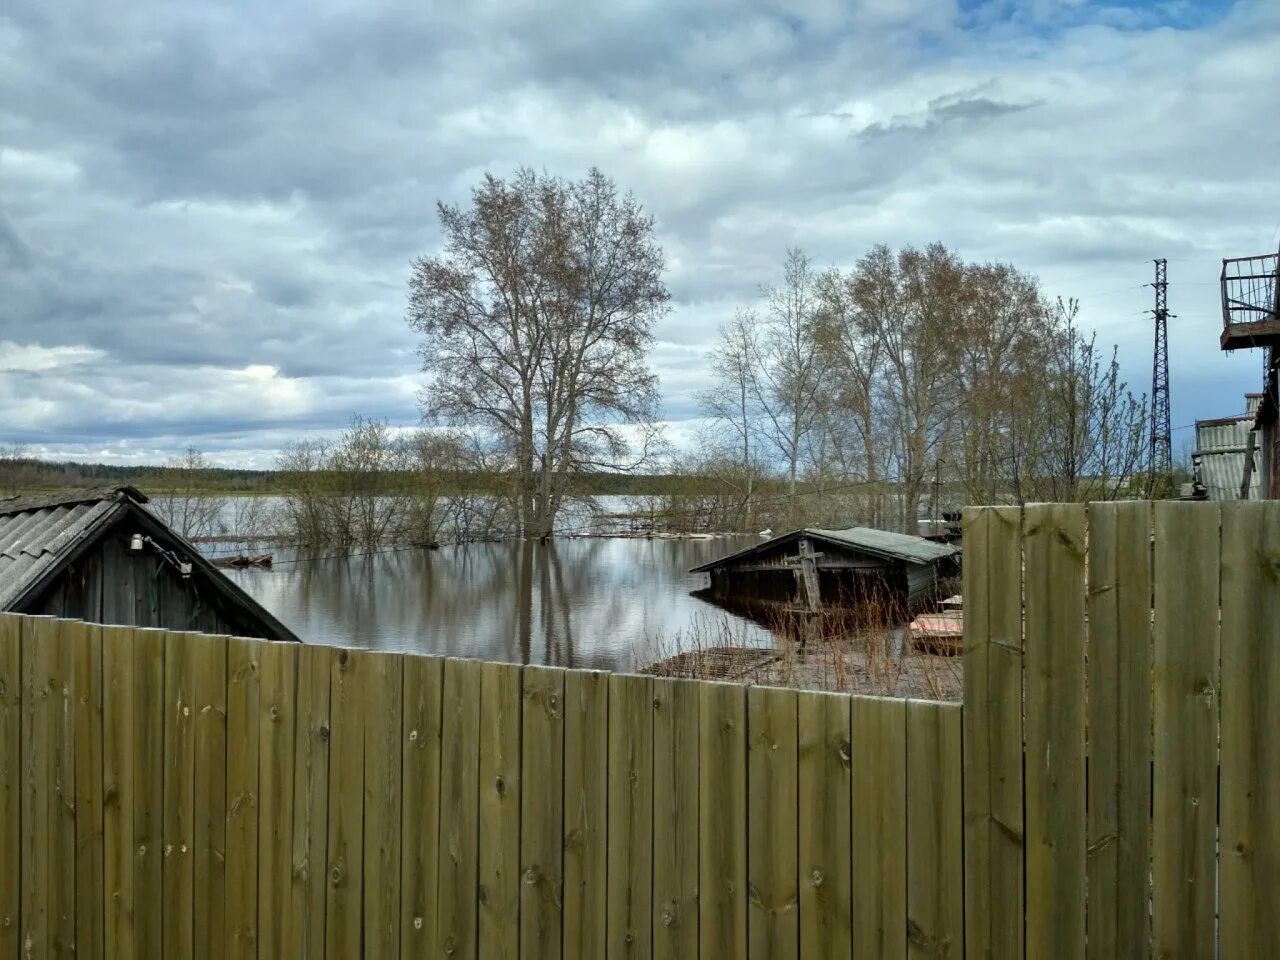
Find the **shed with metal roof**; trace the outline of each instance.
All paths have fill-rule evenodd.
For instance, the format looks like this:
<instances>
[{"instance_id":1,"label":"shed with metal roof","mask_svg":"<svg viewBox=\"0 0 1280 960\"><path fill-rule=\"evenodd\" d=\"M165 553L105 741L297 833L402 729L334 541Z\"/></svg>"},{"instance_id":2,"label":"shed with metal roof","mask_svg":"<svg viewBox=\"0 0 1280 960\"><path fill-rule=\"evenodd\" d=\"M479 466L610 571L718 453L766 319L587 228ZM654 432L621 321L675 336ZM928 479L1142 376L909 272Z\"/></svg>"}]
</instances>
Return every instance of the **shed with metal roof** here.
<instances>
[{"instance_id":1,"label":"shed with metal roof","mask_svg":"<svg viewBox=\"0 0 1280 960\"><path fill-rule=\"evenodd\" d=\"M727 605L767 603L781 604L790 611L815 613L833 607L851 607L873 602L896 617L935 598L939 587L959 573L960 549L956 546L906 534L864 527L840 529L805 528L782 535L691 569L692 573L708 573L711 581L705 596Z\"/></svg>"},{"instance_id":2,"label":"shed with metal roof","mask_svg":"<svg viewBox=\"0 0 1280 960\"><path fill-rule=\"evenodd\" d=\"M0 611L56 616L90 622L298 641L298 637L146 508L147 497L131 486L74 490L41 496L0 499Z\"/></svg>"}]
</instances>

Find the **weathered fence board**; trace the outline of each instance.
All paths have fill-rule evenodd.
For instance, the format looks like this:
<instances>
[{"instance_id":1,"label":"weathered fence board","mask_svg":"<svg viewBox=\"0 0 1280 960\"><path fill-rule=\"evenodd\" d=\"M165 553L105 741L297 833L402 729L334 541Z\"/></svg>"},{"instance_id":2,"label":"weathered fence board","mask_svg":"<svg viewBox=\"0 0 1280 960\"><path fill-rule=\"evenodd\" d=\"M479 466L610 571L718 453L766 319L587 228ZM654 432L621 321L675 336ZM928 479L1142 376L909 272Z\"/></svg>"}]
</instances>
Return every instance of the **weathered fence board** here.
<instances>
[{"instance_id":1,"label":"weathered fence board","mask_svg":"<svg viewBox=\"0 0 1280 960\"><path fill-rule=\"evenodd\" d=\"M50 832L48 851L51 868L49 879L49 947L51 955L76 953L76 820L74 786L76 746L72 688L73 670L71 647L71 631L82 628L77 622L59 621L51 634L52 650L48 683L51 756L50 760L49 815Z\"/></svg>"},{"instance_id":2,"label":"weathered fence board","mask_svg":"<svg viewBox=\"0 0 1280 960\"><path fill-rule=\"evenodd\" d=\"M22 932L23 949L29 954L44 953L49 951L48 841L51 831L48 816L48 796L49 764L52 747L49 734L47 679L54 621L42 618L31 618L24 623L23 637L26 656L22 658L23 699L21 739L26 748L22 770L21 820L23 825L20 873ZM132 717L125 728L127 735L132 733ZM125 859L126 867L132 863L132 859Z\"/></svg>"},{"instance_id":3,"label":"weathered fence board","mask_svg":"<svg viewBox=\"0 0 1280 960\"><path fill-rule=\"evenodd\" d=\"M258 939L260 954L267 956L287 956L293 897L293 815L295 807L294 772L298 662L298 645L289 643L265 643L261 646L258 726L259 738L258 835L261 840L258 883Z\"/></svg>"},{"instance_id":4,"label":"weathered fence board","mask_svg":"<svg viewBox=\"0 0 1280 960\"><path fill-rule=\"evenodd\" d=\"M652 950L653 789L652 678L635 676L614 676L609 679L609 749L607 839L608 857L607 897L607 958L650 957Z\"/></svg>"},{"instance_id":5,"label":"weathered fence board","mask_svg":"<svg viewBox=\"0 0 1280 960\"><path fill-rule=\"evenodd\" d=\"M662 828L654 830L653 931L654 960L676 960L698 954L698 826L699 710L698 685L690 680L655 679L653 683L654 797L653 822Z\"/></svg>"},{"instance_id":6,"label":"weathered fence board","mask_svg":"<svg viewBox=\"0 0 1280 960\"><path fill-rule=\"evenodd\" d=\"M957 705L943 705L922 701L908 701L906 710L907 814L907 918L908 956L914 960L944 960L962 955L964 926L961 708Z\"/></svg>"},{"instance_id":7,"label":"weathered fence board","mask_svg":"<svg viewBox=\"0 0 1280 960\"><path fill-rule=\"evenodd\" d=\"M1149 955L1150 834L1152 689L1151 684L1151 506L1146 502L1093 504L1089 506L1087 714L1089 757L1087 837L1087 955L1093 960L1122 957L1142 960Z\"/></svg>"},{"instance_id":8,"label":"weathered fence board","mask_svg":"<svg viewBox=\"0 0 1280 960\"><path fill-rule=\"evenodd\" d=\"M400 895L395 882L401 877L402 815L402 754L401 743L403 682L401 657L385 653L365 653L364 657L366 670L362 686L364 734L363 809L364 819L363 842L363 949L367 955L393 959L400 955Z\"/></svg>"},{"instance_id":9,"label":"weathered fence board","mask_svg":"<svg viewBox=\"0 0 1280 960\"><path fill-rule=\"evenodd\" d=\"M478 849L479 805L478 765L480 728L481 664L474 661L450 659L445 662L442 693L441 778L439 809L440 839L436 923L438 941L435 955L467 960L478 958L477 934L479 867Z\"/></svg>"},{"instance_id":10,"label":"weathered fence board","mask_svg":"<svg viewBox=\"0 0 1280 960\"><path fill-rule=\"evenodd\" d=\"M748 734L748 792L747 883L749 953L752 957L779 958L798 957L799 939L798 844L797 703L795 691L753 687L747 692Z\"/></svg>"},{"instance_id":11,"label":"weathered fence board","mask_svg":"<svg viewBox=\"0 0 1280 960\"><path fill-rule=\"evenodd\" d=\"M406 657L403 664L402 774L401 948L404 955L414 957L431 955L437 941L436 908L439 871L439 824L438 809L441 779L443 660L435 657Z\"/></svg>"},{"instance_id":12,"label":"weathered fence board","mask_svg":"<svg viewBox=\"0 0 1280 960\"><path fill-rule=\"evenodd\" d=\"M853 932L854 955L860 958L896 958L906 955L907 910L906 759L906 703L902 700L869 697L854 699L851 711L852 733L852 800Z\"/></svg>"},{"instance_id":13,"label":"weathered fence board","mask_svg":"<svg viewBox=\"0 0 1280 960\"><path fill-rule=\"evenodd\" d=\"M1084 693L1086 518L1083 504L1039 504L1026 507L1024 519L1024 626L1025 766L1026 954L1031 957L1083 958L1085 942L1085 850Z\"/></svg>"},{"instance_id":14,"label":"weathered fence board","mask_svg":"<svg viewBox=\"0 0 1280 960\"><path fill-rule=\"evenodd\" d=\"M1024 880L1023 845L1022 580L1021 511L1017 507L969 509L964 515L965 562L963 566L963 592L965 599L964 737L966 952L969 956L1019 960L1023 956Z\"/></svg>"},{"instance_id":15,"label":"weathered fence board","mask_svg":"<svg viewBox=\"0 0 1280 960\"><path fill-rule=\"evenodd\" d=\"M339 650L332 659L330 703L331 732L329 761L330 797L328 806L327 885L325 938L327 956L358 956L360 951L363 896L363 846L364 696L361 688L367 665L363 651ZM235 742L229 737L229 752ZM228 884L232 883L229 863Z\"/></svg>"},{"instance_id":16,"label":"weathered fence board","mask_svg":"<svg viewBox=\"0 0 1280 960\"><path fill-rule=\"evenodd\" d=\"M1161 503L1155 504L1154 679L1153 953L1163 958L1212 957L1215 947L1215 855L1217 808L1217 716L1219 693L1219 507L1215 504Z\"/></svg>"},{"instance_id":17,"label":"weathered fence board","mask_svg":"<svg viewBox=\"0 0 1280 960\"><path fill-rule=\"evenodd\" d=\"M73 659L72 698L74 704L76 752L75 767L76 861L76 943L78 957L103 957L105 942L104 902L102 897L104 869L102 789L102 765L103 759L101 626L94 624L73 623L72 627Z\"/></svg>"},{"instance_id":18,"label":"weathered fence board","mask_svg":"<svg viewBox=\"0 0 1280 960\"><path fill-rule=\"evenodd\" d=\"M745 956L747 946L746 881L746 756L745 695L742 687L726 684L704 684L700 689L699 732L699 949L702 956Z\"/></svg>"},{"instance_id":19,"label":"weathered fence board","mask_svg":"<svg viewBox=\"0 0 1280 960\"><path fill-rule=\"evenodd\" d=\"M137 956L162 956L162 910L155 907L163 902L162 849L164 771L163 766L165 633L154 629L137 629L133 637L134 665L132 679L134 685L133 706L133 848L131 854L134 876L134 943ZM249 852L247 843L242 851L247 861Z\"/></svg>"},{"instance_id":20,"label":"weathered fence board","mask_svg":"<svg viewBox=\"0 0 1280 960\"><path fill-rule=\"evenodd\" d=\"M21 852L24 839L21 830L22 794L21 787L23 739L22 734L22 708L23 702L21 659L23 619L0 617L0 862L8 865L9 881L0 885L0 959L15 960L19 955L22 928L20 908L21 874Z\"/></svg>"},{"instance_id":21,"label":"weathered fence board","mask_svg":"<svg viewBox=\"0 0 1280 960\"><path fill-rule=\"evenodd\" d=\"M607 812L609 702L607 673L573 671L565 675L565 747L563 948L565 960L598 960L606 952L607 868L606 824Z\"/></svg>"},{"instance_id":22,"label":"weathered fence board","mask_svg":"<svg viewBox=\"0 0 1280 960\"><path fill-rule=\"evenodd\" d=\"M481 665L479 761L479 876L478 955L497 960L513 960L519 955L520 903L518 880L520 865L521 769L521 668L509 664L485 663Z\"/></svg>"},{"instance_id":23,"label":"weathered fence board","mask_svg":"<svg viewBox=\"0 0 1280 960\"><path fill-rule=\"evenodd\" d=\"M134 755L134 629L125 627L105 627L102 635L104 688L111 693L103 701L103 741L104 895L106 930L105 954L109 958L136 958L134 923L135 888L133 868ZM28 874L33 865L31 858L38 825L31 820L24 805L23 896L36 891ZM25 621L23 670L36 659L38 648L30 642L31 621ZM25 899L23 905L24 940L34 920L30 907ZM34 701L29 699L24 706L24 743L35 747L27 731L26 715Z\"/></svg>"},{"instance_id":24,"label":"weathered fence board","mask_svg":"<svg viewBox=\"0 0 1280 960\"><path fill-rule=\"evenodd\" d=\"M189 957L194 953L194 868L195 748L193 704L197 649L186 634L169 633L165 638L165 682L163 859L162 864L164 900L162 907L165 956Z\"/></svg>"},{"instance_id":25,"label":"weathered fence board","mask_svg":"<svg viewBox=\"0 0 1280 960\"><path fill-rule=\"evenodd\" d=\"M225 954L226 753L227 749L227 639L219 636L189 635L195 666L192 679L195 753L193 816L193 947L195 960L216 960Z\"/></svg>"},{"instance_id":26,"label":"weathered fence board","mask_svg":"<svg viewBox=\"0 0 1280 960\"><path fill-rule=\"evenodd\" d=\"M1222 957L1259 957L1275 955L1280 944L1280 820L1276 805L1280 798L1280 739L1277 735L1277 720L1280 716L1280 501L1261 504L1234 503L1222 505L1221 735L1220 946Z\"/></svg>"},{"instance_id":27,"label":"weathered fence board","mask_svg":"<svg viewBox=\"0 0 1280 960\"><path fill-rule=\"evenodd\" d=\"M521 717L522 721L519 915L520 927L520 956L529 960L557 960L561 955L561 917L563 870L562 858L565 757L565 727L564 722L565 676L562 670L531 666L524 669Z\"/></svg>"},{"instance_id":28,"label":"weathered fence board","mask_svg":"<svg viewBox=\"0 0 1280 960\"><path fill-rule=\"evenodd\" d=\"M849 956L852 949L852 892L850 699L844 695L806 692L798 694L797 795L800 943L800 956Z\"/></svg>"}]
</instances>

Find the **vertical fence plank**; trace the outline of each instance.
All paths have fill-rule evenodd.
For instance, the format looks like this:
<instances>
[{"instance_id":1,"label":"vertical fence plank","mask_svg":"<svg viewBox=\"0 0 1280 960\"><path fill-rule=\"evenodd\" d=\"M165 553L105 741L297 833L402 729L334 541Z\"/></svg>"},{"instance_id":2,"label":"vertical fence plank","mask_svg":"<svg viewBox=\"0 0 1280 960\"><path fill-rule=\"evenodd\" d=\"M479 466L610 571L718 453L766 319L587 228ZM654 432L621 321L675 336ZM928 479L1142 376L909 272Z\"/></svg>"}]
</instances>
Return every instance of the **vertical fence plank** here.
<instances>
[{"instance_id":1,"label":"vertical fence plank","mask_svg":"<svg viewBox=\"0 0 1280 960\"><path fill-rule=\"evenodd\" d=\"M187 635L170 632L164 636L165 656L164 796L162 876L163 880L163 936L165 957L191 958L194 948L194 833L195 716L192 711L194 675L198 667L192 661L194 650Z\"/></svg>"},{"instance_id":2,"label":"vertical fence plank","mask_svg":"<svg viewBox=\"0 0 1280 960\"><path fill-rule=\"evenodd\" d=\"M698 685L693 681L663 678L653 680L654 796L654 842L653 921L654 957L658 960L677 960L698 955L698 824L699 710Z\"/></svg>"},{"instance_id":3,"label":"vertical fence plank","mask_svg":"<svg viewBox=\"0 0 1280 960\"><path fill-rule=\"evenodd\" d=\"M851 906L852 898L850 698L844 695L806 692L798 694L798 799L800 911L800 956L849 956L852 948Z\"/></svg>"},{"instance_id":4,"label":"vertical fence plank","mask_svg":"<svg viewBox=\"0 0 1280 960\"><path fill-rule=\"evenodd\" d=\"M1083 959L1085 946L1085 773L1084 769L1085 507L1079 504L1035 504L1025 510L1024 655L1025 701L1026 955Z\"/></svg>"},{"instance_id":5,"label":"vertical fence plank","mask_svg":"<svg viewBox=\"0 0 1280 960\"><path fill-rule=\"evenodd\" d=\"M747 795L745 690L733 684L708 683L701 685L699 720L699 940L701 956L745 957L747 945L746 882Z\"/></svg>"},{"instance_id":6,"label":"vertical fence plank","mask_svg":"<svg viewBox=\"0 0 1280 960\"><path fill-rule=\"evenodd\" d=\"M1275 807L1280 794L1280 737L1275 736L1280 720L1280 502L1222 504L1221 797L1220 949L1222 957L1260 957L1274 955L1280 948L1280 820Z\"/></svg>"},{"instance_id":7,"label":"vertical fence plank","mask_svg":"<svg viewBox=\"0 0 1280 960\"><path fill-rule=\"evenodd\" d=\"M337 651L332 660L330 704L330 790L327 852L326 955L330 957L357 957L360 952L363 897L363 854L364 700L362 686L366 664L363 652L343 649Z\"/></svg>"},{"instance_id":8,"label":"vertical fence plank","mask_svg":"<svg viewBox=\"0 0 1280 960\"><path fill-rule=\"evenodd\" d=\"M136 955L152 957L163 954L163 874L162 869L165 707L164 702L165 634L162 630L136 629L133 641L134 661L131 679L134 685L133 740L133 867L135 876L134 923Z\"/></svg>"},{"instance_id":9,"label":"vertical fence plank","mask_svg":"<svg viewBox=\"0 0 1280 960\"><path fill-rule=\"evenodd\" d=\"M1087 838L1087 955L1093 960L1123 957L1144 960L1149 955L1151 695L1151 505L1146 502L1090 504L1089 508L1087 710L1089 757Z\"/></svg>"},{"instance_id":10,"label":"vertical fence plank","mask_svg":"<svg viewBox=\"0 0 1280 960\"><path fill-rule=\"evenodd\" d=\"M797 833L797 704L795 691L753 686L747 690L748 794L748 932L749 956L765 958L797 957L799 944Z\"/></svg>"},{"instance_id":11,"label":"vertical fence plank","mask_svg":"<svg viewBox=\"0 0 1280 960\"><path fill-rule=\"evenodd\" d=\"M14 960L18 957L21 940L20 894L22 835L22 792L20 787L22 766L22 620L15 616L0 617L0 864L6 864L7 878L0 886L0 959Z\"/></svg>"},{"instance_id":12,"label":"vertical fence plank","mask_svg":"<svg viewBox=\"0 0 1280 960\"><path fill-rule=\"evenodd\" d=\"M53 751L50 759L48 856L50 873L48 890L50 927L49 946L52 955L76 953L76 861L75 760L76 756L73 675L72 633L84 625L74 621L53 621L49 638L53 644L49 681L50 739Z\"/></svg>"},{"instance_id":13,"label":"vertical fence plank","mask_svg":"<svg viewBox=\"0 0 1280 960\"><path fill-rule=\"evenodd\" d=\"M75 765L77 957L98 958L103 957L105 930L103 890L104 876L102 763L103 757L101 627L95 624L77 624L73 634L73 677L76 753Z\"/></svg>"},{"instance_id":14,"label":"vertical fence plank","mask_svg":"<svg viewBox=\"0 0 1280 960\"><path fill-rule=\"evenodd\" d=\"M652 956L652 865L653 801L652 678L614 674L609 680L609 748L607 837L608 857L607 905L607 955L610 959Z\"/></svg>"},{"instance_id":15,"label":"vertical fence plank","mask_svg":"<svg viewBox=\"0 0 1280 960\"><path fill-rule=\"evenodd\" d=\"M49 685L52 621L33 617L23 619L23 683L22 740L28 749L24 758L21 814L23 826L20 881L23 949L30 956L50 953L49 944L47 837L50 829L48 818L48 790L50 759L53 745L49 733Z\"/></svg>"},{"instance_id":16,"label":"vertical fence plank","mask_svg":"<svg viewBox=\"0 0 1280 960\"><path fill-rule=\"evenodd\" d=\"M134 708L133 661L134 630L126 627L105 627L102 633L104 688L103 723L104 907L106 927L105 956L129 960L138 956L134 929L135 887L133 869L134 758L133 753ZM26 891L28 864L24 849L23 872L24 896ZM24 811L24 840L33 828ZM34 650L24 649L23 668L34 655ZM30 923L24 900L23 928ZM24 743L31 743L24 731Z\"/></svg>"},{"instance_id":17,"label":"vertical fence plank","mask_svg":"<svg viewBox=\"0 0 1280 960\"><path fill-rule=\"evenodd\" d=\"M326 924L329 767L331 677L335 652L328 648L303 645L297 651L297 668L293 773L293 809L291 843L291 884L284 956L302 958L324 957Z\"/></svg>"},{"instance_id":18,"label":"vertical fence plank","mask_svg":"<svg viewBox=\"0 0 1280 960\"><path fill-rule=\"evenodd\" d=\"M854 955L859 958L902 958L906 952L906 841L906 717L905 700L857 696L851 702L852 752L852 791L853 933Z\"/></svg>"},{"instance_id":19,"label":"vertical fence plank","mask_svg":"<svg viewBox=\"0 0 1280 960\"><path fill-rule=\"evenodd\" d=\"M479 827L478 952L481 957L508 960L519 955L521 768L521 667L488 661L480 666Z\"/></svg>"},{"instance_id":20,"label":"vertical fence plank","mask_svg":"<svg viewBox=\"0 0 1280 960\"><path fill-rule=\"evenodd\" d=\"M564 798L564 722L565 670L532 666L524 668L521 720L522 724L521 819L520 839L521 871L519 915L520 923L520 957L556 960L561 956L562 860Z\"/></svg>"},{"instance_id":21,"label":"vertical fence plank","mask_svg":"<svg viewBox=\"0 0 1280 960\"><path fill-rule=\"evenodd\" d=\"M967 956L1019 960L1023 955L1024 882L1023 861L1022 593L1021 510L1015 507L978 507L964 510L964 652L965 934Z\"/></svg>"},{"instance_id":22,"label":"vertical fence plank","mask_svg":"<svg viewBox=\"0 0 1280 960\"><path fill-rule=\"evenodd\" d=\"M257 956L259 839L258 832L259 710L261 665L260 642L234 637L227 640L227 759L226 770L227 822L225 844L226 866L225 935L227 952L235 957Z\"/></svg>"},{"instance_id":23,"label":"vertical fence plank","mask_svg":"<svg viewBox=\"0 0 1280 960\"><path fill-rule=\"evenodd\" d=\"M226 852L227 686L227 638L219 636L189 635L188 640L196 667L192 679L195 748L193 818L193 949L196 960L221 960L225 953Z\"/></svg>"},{"instance_id":24,"label":"vertical fence plank","mask_svg":"<svg viewBox=\"0 0 1280 960\"><path fill-rule=\"evenodd\" d=\"M1155 503L1155 609L1154 634L1155 788L1153 819L1153 951L1162 958L1209 957L1215 952L1215 874L1219 628L1219 508L1215 503Z\"/></svg>"},{"instance_id":25,"label":"vertical fence plank","mask_svg":"<svg viewBox=\"0 0 1280 960\"><path fill-rule=\"evenodd\" d=\"M298 644L281 642L261 642L260 647L258 806L258 834L260 842L258 885L258 941L261 954L268 957L287 956L287 935L292 897L292 851L294 796L293 783L295 740L295 712Z\"/></svg>"},{"instance_id":26,"label":"vertical fence plank","mask_svg":"<svg viewBox=\"0 0 1280 960\"><path fill-rule=\"evenodd\" d=\"M958 958L963 952L963 839L961 761L961 705L909 700L907 707L907 918L908 956L914 960Z\"/></svg>"},{"instance_id":27,"label":"vertical fence plank","mask_svg":"<svg viewBox=\"0 0 1280 960\"><path fill-rule=\"evenodd\" d=\"M410 656L404 660L402 763L403 767L401 949L404 956L419 957L430 955L437 941L436 922L439 834L439 824L443 658Z\"/></svg>"},{"instance_id":28,"label":"vertical fence plank","mask_svg":"<svg viewBox=\"0 0 1280 960\"><path fill-rule=\"evenodd\" d=\"M443 722L441 759L440 834L437 928L439 943L437 954L444 954L455 960L475 960L477 953L478 821L478 794L479 712L481 693L480 664L474 661L450 659L444 665Z\"/></svg>"},{"instance_id":29,"label":"vertical fence plank","mask_svg":"<svg viewBox=\"0 0 1280 960\"><path fill-rule=\"evenodd\" d=\"M366 676L362 685L364 730L363 947L366 956L393 959L400 957L400 894L396 887L401 873L401 783L402 771L401 744L403 680L400 655L385 653L364 653Z\"/></svg>"},{"instance_id":30,"label":"vertical fence plank","mask_svg":"<svg viewBox=\"0 0 1280 960\"><path fill-rule=\"evenodd\" d=\"M600 672L572 671L565 674L565 733L563 947L565 960L598 960L606 952L606 839L609 713L608 704L608 675Z\"/></svg>"}]
</instances>

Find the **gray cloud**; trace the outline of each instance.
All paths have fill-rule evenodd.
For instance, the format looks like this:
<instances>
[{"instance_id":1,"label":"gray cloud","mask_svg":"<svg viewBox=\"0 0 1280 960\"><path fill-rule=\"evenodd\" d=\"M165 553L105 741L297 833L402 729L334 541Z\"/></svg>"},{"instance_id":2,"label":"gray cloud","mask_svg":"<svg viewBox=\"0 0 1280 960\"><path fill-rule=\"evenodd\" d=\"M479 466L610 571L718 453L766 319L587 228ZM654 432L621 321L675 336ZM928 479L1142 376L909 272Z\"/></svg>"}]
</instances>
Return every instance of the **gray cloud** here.
<instances>
[{"instance_id":1,"label":"gray cloud","mask_svg":"<svg viewBox=\"0 0 1280 960\"><path fill-rule=\"evenodd\" d=\"M851 264L870 244L947 242L972 259L1006 259L1039 274L1051 291L1082 295L1083 318L1117 343L1134 384L1148 377L1149 258L1170 257L1175 422L1232 411L1257 379L1256 357L1223 357L1214 350L1217 260L1274 246L1280 209L1266 207L1280 132L1257 119L1257 94L1280 81L1280 10L1263 0L1218 4L973 0L806 0L801 3L645 0L608 5L507 0L458 5L332 0L306 5L138 0L126 6L16 0L0 21L0 431L57 453L146 460L194 442L227 462L264 462L291 435L340 429L352 411L415 422L416 344L402 317L409 261L439 244L434 203L462 201L481 174L526 164L573 176L598 163L657 216L675 302L654 355L675 435L691 437L706 350L719 323L774 278L786 246L803 245L818 264Z\"/></svg>"}]
</instances>

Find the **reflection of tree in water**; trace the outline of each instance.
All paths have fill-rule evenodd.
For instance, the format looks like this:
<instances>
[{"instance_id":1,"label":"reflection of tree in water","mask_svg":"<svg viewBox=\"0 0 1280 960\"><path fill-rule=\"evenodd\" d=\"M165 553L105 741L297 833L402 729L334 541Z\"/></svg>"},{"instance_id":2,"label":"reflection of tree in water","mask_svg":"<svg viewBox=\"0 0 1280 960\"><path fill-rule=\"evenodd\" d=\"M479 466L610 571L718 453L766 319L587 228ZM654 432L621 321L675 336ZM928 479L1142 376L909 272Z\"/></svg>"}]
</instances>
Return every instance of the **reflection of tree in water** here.
<instances>
[{"instance_id":1,"label":"reflection of tree in water","mask_svg":"<svg viewBox=\"0 0 1280 960\"><path fill-rule=\"evenodd\" d=\"M281 599L298 608L304 619L317 619L348 637L353 645L570 666L575 662L573 610L577 599L593 588L591 570L600 548L597 542L575 541L571 551L563 551L553 542L523 542L461 545L437 551L391 553L315 560L302 556L298 564L279 568Z\"/></svg>"},{"instance_id":2,"label":"reflection of tree in water","mask_svg":"<svg viewBox=\"0 0 1280 960\"><path fill-rule=\"evenodd\" d=\"M688 596L697 579L686 577L686 569L733 547L732 542L573 539L561 541L458 545L434 551L411 551L279 565L274 573L239 574L236 579L308 640L447 655L571 666L631 668L636 660L633 650L686 627L702 603Z\"/></svg>"}]
</instances>

